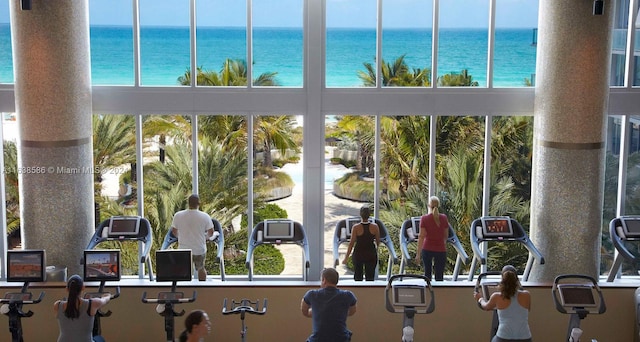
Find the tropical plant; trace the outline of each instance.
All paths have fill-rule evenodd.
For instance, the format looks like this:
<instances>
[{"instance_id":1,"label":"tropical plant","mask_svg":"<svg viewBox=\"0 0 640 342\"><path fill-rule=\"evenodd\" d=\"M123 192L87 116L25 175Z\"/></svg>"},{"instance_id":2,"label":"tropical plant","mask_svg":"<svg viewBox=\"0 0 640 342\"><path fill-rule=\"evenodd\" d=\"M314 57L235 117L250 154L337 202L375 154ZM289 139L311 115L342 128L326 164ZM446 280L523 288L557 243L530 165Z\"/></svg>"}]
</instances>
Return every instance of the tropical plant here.
<instances>
[{"instance_id":1,"label":"tropical plant","mask_svg":"<svg viewBox=\"0 0 640 342\"><path fill-rule=\"evenodd\" d=\"M427 68L423 69L417 68L410 69L405 60L405 54L396 59L393 63L386 63L382 59L381 75L382 73L382 86L400 86L425 87L430 86L430 70ZM365 66L365 71L358 71L358 76L362 81L364 86L372 87L376 86L377 73L375 65L371 63L366 62L362 64Z\"/></svg>"},{"instance_id":2,"label":"tropical plant","mask_svg":"<svg viewBox=\"0 0 640 342\"><path fill-rule=\"evenodd\" d=\"M480 84L476 81L473 81L471 75L469 74L467 69L463 69L460 73L449 73L442 76L438 77L438 86L448 87L463 86L477 86Z\"/></svg>"},{"instance_id":3,"label":"tropical plant","mask_svg":"<svg viewBox=\"0 0 640 342\"><path fill-rule=\"evenodd\" d=\"M17 155L17 146L15 142L5 140L3 143L4 168L5 186L5 198L7 235L11 236L20 232L20 217L19 194L18 179L19 179Z\"/></svg>"},{"instance_id":4,"label":"tropical plant","mask_svg":"<svg viewBox=\"0 0 640 342\"><path fill-rule=\"evenodd\" d=\"M100 193L102 188L101 184L103 180L103 172L113 168L126 164L135 163L136 159L135 146L135 138L134 117L129 115L92 115L93 135L93 158L95 170L102 171L94 173L94 178L95 184L94 189L96 197L100 197Z\"/></svg>"},{"instance_id":5,"label":"tropical plant","mask_svg":"<svg viewBox=\"0 0 640 342\"><path fill-rule=\"evenodd\" d=\"M201 66L197 68L196 73L197 85L202 86L247 86L247 72L246 61L239 59L225 59L219 72L206 70ZM268 73L263 73L253 80L253 86L277 86L278 84L275 78L277 74L276 72L270 72ZM182 85L190 85L192 77L191 69L187 68L186 73L178 78L178 83Z\"/></svg>"}]
</instances>

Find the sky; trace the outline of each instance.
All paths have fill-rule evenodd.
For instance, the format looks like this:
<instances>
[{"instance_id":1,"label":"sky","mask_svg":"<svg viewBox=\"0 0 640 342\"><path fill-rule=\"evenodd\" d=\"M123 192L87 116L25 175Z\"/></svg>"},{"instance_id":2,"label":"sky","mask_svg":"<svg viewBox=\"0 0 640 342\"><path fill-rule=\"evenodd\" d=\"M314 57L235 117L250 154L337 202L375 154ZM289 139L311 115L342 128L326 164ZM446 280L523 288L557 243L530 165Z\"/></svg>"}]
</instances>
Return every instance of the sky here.
<instances>
[{"instance_id":1,"label":"sky","mask_svg":"<svg viewBox=\"0 0 640 342\"><path fill-rule=\"evenodd\" d=\"M302 27L303 0L253 0L253 25L259 27ZM327 11L327 27L375 27L377 0L326 0ZM383 27L431 27L432 0L383 0ZM489 0L440 0L440 27L488 27ZM196 0L197 12L197 24L203 26L246 26L246 0ZM165 26L189 26L189 0L139 0L140 15L142 25ZM537 27L538 0L496 0L496 27L531 28ZM89 0L91 25L120 25L131 26L133 6L131 0ZM0 6L0 23L9 23L8 1L1 1Z\"/></svg>"}]
</instances>

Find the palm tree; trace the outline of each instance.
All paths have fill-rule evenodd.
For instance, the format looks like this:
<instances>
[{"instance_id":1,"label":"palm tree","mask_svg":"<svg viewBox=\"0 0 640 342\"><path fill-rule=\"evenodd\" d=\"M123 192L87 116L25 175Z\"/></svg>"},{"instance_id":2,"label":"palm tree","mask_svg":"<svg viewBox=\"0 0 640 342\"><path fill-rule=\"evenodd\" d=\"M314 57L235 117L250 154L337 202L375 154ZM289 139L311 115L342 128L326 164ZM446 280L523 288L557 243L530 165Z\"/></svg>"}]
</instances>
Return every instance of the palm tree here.
<instances>
[{"instance_id":1,"label":"palm tree","mask_svg":"<svg viewBox=\"0 0 640 342\"><path fill-rule=\"evenodd\" d=\"M293 149L297 151L298 147L293 135L291 134L293 130L293 121L291 116L282 116L261 116L255 118L254 127L254 137L257 146L259 142L263 155L263 167L268 168L272 168L273 164L271 153L271 148L277 148L284 157L288 149Z\"/></svg>"},{"instance_id":2,"label":"palm tree","mask_svg":"<svg viewBox=\"0 0 640 342\"><path fill-rule=\"evenodd\" d=\"M247 69L245 60L235 59L226 59L223 64L219 72L206 70L202 67L197 67L196 76L198 86L247 86ZM263 73L253 80L253 86L277 86L279 85L275 78L277 74L276 72L270 72L268 73ZM190 85L192 76L189 67L184 74L178 78L179 85Z\"/></svg>"},{"instance_id":3,"label":"palm tree","mask_svg":"<svg viewBox=\"0 0 640 342\"><path fill-rule=\"evenodd\" d=\"M381 127L381 138L383 142L381 145L381 164L386 166L381 169L383 173L382 178L384 180L395 179L399 181L399 193L403 198L411 185L419 183L419 179L428 172L428 164L429 146L429 127L430 121L429 117L419 116L385 117L382 118Z\"/></svg>"},{"instance_id":4,"label":"palm tree","mask_svg":"<svg viewBox=\"0 0 640 342\"><path fill-rule=\"evenodd\" d=\"M19 173L17 171L18 162L17 159L17 146L15 142L5 140L3 143L4 168L8 171L4 173L5 180L6 222L8 235L14 234L19 231L20 227L19 187L18 186Z\"/></svg>"},{"instance_id":5,"label":"palm tree","mask_svg":"<svg viewBox=\"0 0 640 342\"><path fill-rule=\"evenodd\" d=\"M125 164L135 162L135 135L134 120L133 116L125 115L93 115L93 144L94 166L97 170L105 170ZM95 172L94 175L96 184L95 188L96 196L100 196L102 177L102 172Z\"/></svg>"},{"instance_id":6,"label":"palm tree","mask_svg":"<svg viewBox=\"0 0 640 342\"><path fill-rule=\"evenodd\" d=\"M374 159L375 151L375 122L373 117L369 116L364 116L346 115L340 117L337 123L337 127L341 129L346 136L352 138L357 144L358 156L356 168L364 175L371 176L375 174L375 163Z\"/></svg>"},{"instance_id":7,"label":"palm tree","mask_svg":"<svg viewBox=\"0 0 640 342\"><path fill-rule=\"evenodd\" d=\"M422 69L415 69L410 70L404 59L406 55L402 55L396 59L393 63L385 63L383 59L381 71L382 75L382 86L411 86L415 87L426 86L430 86L430 73L428 68ZM376 86L376 78L377 72L374 65L365 61L364 66L366 71L358 71L358 77L363 81L363 85L370 87Z\"/></svg>"},{"instance_id":8,"label":"palm tree","mask_svg":"<svg viewBox=\"0 0 640 342\"><path fill-rule=\"evenodd\" d=\"M472 81L472 76L468 74L468 69L463 69L460 74L455 73L451 73L443 75L438 78L438 86L477 86L480 84L476 81Z\"/></svg>"}]
</instances>

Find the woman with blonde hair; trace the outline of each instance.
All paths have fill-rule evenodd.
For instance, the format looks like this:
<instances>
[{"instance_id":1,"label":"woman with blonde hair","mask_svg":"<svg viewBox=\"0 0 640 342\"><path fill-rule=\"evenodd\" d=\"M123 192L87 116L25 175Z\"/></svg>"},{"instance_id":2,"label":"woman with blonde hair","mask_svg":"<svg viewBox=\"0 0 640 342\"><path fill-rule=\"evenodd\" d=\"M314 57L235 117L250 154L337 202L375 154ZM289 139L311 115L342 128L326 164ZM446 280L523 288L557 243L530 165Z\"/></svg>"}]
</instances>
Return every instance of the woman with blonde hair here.
<instances>
[{"instance_id":1,"label":"woman with blonde hair","mask_svg":"<svg viewBox=\"0 0 640 342\"><path fill-rule=\"evenodd\" d=\"M415 259L418 264L422 260L424 266L425 276L432 281L432 269L433 269L436 281L442 281L446 262L446 241L448 237L449 224L447 216L439 212L440 201L438 197L433 196L429 198L428 207L428 214L422 216L420 220L420 229L418 239L418 248Z\"/></svg>"}]
</instances>

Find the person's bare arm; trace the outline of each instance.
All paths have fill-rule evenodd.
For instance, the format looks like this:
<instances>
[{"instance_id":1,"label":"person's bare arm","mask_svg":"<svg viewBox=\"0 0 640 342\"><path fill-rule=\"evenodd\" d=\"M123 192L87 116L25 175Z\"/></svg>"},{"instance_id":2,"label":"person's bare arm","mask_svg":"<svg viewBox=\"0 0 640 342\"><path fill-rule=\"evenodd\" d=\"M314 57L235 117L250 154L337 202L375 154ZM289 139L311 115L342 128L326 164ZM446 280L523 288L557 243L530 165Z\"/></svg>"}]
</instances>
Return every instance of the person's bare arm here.
<instances>
[{"instance_id":1,"label":"person's bare arm","mask_svg":"<svg viewBox=\"0 0 640 342\"><path fill-rule=\"evenodd\" d=\"M351 316L355 314L357 310L357 304L355 304L350 307L349 308L348 312L348 316Z\"/></svg>"},{"instance_id":2,"label":"person's bare arm","mask_svg":"<svg viewBox=\"0 0 640 342\"><path fill-rule=\"evenodd\" d=\"M496 292L494 293L493 293L489 299L490 300L485 300L480 294L480 298L478 301L480 305L480 306L483 310L488 311L494 310L497 306L497 302L501 294L497 292Z\"/></svg>"},{"instance_id":3,"label":"person's bare arm","mask_svg":"<svg viewBox=\"0 0 640 342\"><path fill-rule=\"evenodd\" d=\"M171 231L174 236L177 237L178 237L178 231L175 227L171 227Z\"/></svg>"},{"instance_id":4,"label":"person's bare arm","mask_svg":"<svg viewBox=\"0 0 640 342\"><path fill-rule=\"evenodd\" d=\"M61 305L61 301L59 300L58 300L54 303L53 307L54 313L54 318L55 316L59 310L59 305Z\"/></svg>"},{"instance_id":5,"label":"person's bare arm","mask_svg":"<svg viewBox=\"0 0 640 342\"><path fill-rule=\"evenodd\" d=\"M104 296L97 298L91 298L91 315L94 316L100 308L106 305L110 300L110 294L105 294Z\"/></svg>"},{"instance_id":6,"label":"person's bare arm","mask_svg":"<svg viewBox=\"0 0 640 342\"><path fill-rule=\"evenodd\" d=\"M303 316L310 318L312 317L312 309L302 298L301 303L301 312Z\"/></svg>"},{"instance_id":7,"label":"person's bare arm","mask_svg":"<svg viewBox=\"0 0 640 342\"><path fill-rule=\"evenodd\" d=\"M345 256L342 262L344 264L346 264L350 255L356 240L356 233L360 224L356 224L352 229L351 236Z\"/></svg>"},{"instance_id":8,"label":"person's bare arm","mask_svg":"<svg viewBox=\"0 0 640 342\"><path fill-rule=\"evenodd\" d=\"M426 235L426 227L422 225L422 221L420 224L420 230L417 243L416 255L415 259L418 264L421 260L421 252L422 248Z\"/></svg>"}]
</instances>

